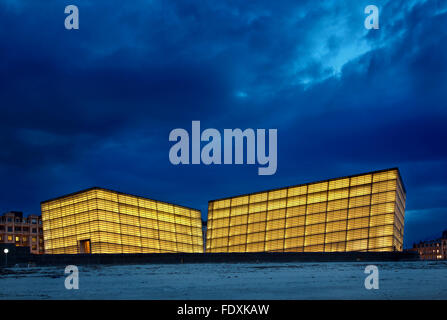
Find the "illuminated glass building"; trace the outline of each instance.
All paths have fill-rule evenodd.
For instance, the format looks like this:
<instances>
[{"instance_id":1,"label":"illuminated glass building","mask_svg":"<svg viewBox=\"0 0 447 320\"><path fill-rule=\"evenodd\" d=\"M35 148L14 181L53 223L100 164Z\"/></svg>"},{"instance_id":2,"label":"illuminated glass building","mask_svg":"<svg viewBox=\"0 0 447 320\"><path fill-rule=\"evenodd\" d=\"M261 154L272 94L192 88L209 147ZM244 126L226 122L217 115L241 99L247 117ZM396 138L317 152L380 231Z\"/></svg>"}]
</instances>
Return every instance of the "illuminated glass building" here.
<instances>
[{"instance_id":1,"label":"illuminated glass building","mask_svg":"<svg viewBox=\"0 0 447 320\"><path fill-rule=\"evenodd\" d=\"M402 251L405 201L405 191L398 168L310 183L228 198L210 201L208 211L208 225L206 245L206 252L318 252L353 251Z\"/></svg>"},{"instance_id":2,"label":"illuminated glass building","mask_svg":"<svg viewBox=\"0 0 447 320\"><path fill-rule=\"evenodd\" d=\"M199 253L203 252L202 224L200 211L185 207L126 194L101 188L92 188L50 200L41 203L44 236L45 254L108 253L151 253L180 252Z\"/></svg>"}]
</instances>

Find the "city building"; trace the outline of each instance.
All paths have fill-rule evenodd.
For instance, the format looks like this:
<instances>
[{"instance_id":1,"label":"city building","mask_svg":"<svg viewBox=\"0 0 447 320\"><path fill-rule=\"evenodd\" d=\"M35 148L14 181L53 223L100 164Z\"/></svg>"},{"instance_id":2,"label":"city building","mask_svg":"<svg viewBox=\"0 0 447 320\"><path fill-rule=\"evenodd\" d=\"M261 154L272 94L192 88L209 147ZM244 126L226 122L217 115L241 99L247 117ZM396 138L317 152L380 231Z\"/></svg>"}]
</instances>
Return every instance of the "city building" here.
<instances>
[{"instance_id":1,"label":"city building","mask_svg":"<svg viewBox=\"0 0 447 320\"><path fill-rule=\"evenodd\" d=\"M203 253L203 248L201 215L199 210L100 188L96 187L42 202L41 206L45 248L45 254L108 253L159 253L178 252Z\"/></svg>"},{"instance_id":2,"label":"city building","mask_svg":"<svg viewBox=\"0 0 447 320\"><path fill-rule=\"evenodd\" d=\"M42 221L40 216L36 215L30 215L27 217L23 217L23 212L11 211L0 216L0 243L10 243L20 247L29 247L30 252L34 254L40 254L44 253Z\"/></svg>"},{"instance_id":3,"label":"city building","mask_svg":"<svg viewBox=\"0 0 447 320\"><path fill-rule=\"evenodd\" d=\"M208 205L208 222L206 246L206 252L314 252L355 251L402 251L404 224L404 215L406 194L398 168L379 171L310 183L210 201Z\"/></svg>"},{"instance_id":4,"label":"city building","mask_svg":"<svg viewBox=\"0 0 447 320\"><path fill-rule=\"evenodd\" d=\"M420 256L420 259L425 260L443 260L447 259L447 229L442 234L441 238L435 239L436 240L422 241L413 245L413 250L418 252Z\"/></svg>"}]
</instances>

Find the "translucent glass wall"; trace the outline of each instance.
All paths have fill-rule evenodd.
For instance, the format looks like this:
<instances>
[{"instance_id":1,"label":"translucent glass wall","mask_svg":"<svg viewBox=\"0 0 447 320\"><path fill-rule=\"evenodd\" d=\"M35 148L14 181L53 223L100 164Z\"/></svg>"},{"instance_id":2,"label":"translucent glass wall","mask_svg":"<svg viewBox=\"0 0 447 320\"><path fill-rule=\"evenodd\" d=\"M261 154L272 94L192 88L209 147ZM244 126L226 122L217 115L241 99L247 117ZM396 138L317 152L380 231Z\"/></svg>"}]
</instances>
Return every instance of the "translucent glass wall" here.
<instances>
[{"instance_id":1,"label":"translucent glass wall","mask_svg":"<svg viewBox=\"0 0 447 320\"><path fill-rule=\"evenodd\" d=\"M382 171L323 181L212 201L209 201L206 252L262 252L266 251L279 252L387 251L402 251L405 201L405 192L397 168Z\"/></svg>"},{"instance_id":2,"label":"translucent glass wall","mask_svg":"<svg viewBox=\"0 0 447 320\"><path fill-rule=\"evenodd\" d=\"M80 242L84 240L91 240L91 253L151 253L174 252L203 252L203 245L202 228L200 211L180 206L99 188L94 188L41 203L42 217L44 235L45 253L54 254L71 254L80 252Z\"/></svg>"}]
</instances>

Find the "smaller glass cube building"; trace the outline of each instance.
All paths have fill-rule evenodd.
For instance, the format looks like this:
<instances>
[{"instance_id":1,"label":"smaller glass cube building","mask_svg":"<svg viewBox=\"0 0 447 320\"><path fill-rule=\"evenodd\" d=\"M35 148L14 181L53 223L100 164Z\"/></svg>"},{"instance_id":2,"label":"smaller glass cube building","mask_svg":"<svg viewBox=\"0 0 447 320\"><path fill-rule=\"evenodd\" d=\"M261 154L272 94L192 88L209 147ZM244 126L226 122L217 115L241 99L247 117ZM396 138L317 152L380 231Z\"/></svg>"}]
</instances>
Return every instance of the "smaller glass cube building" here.
<instances>
[{"instance_id":1,"label":"smaller glass cube building","mask_svg":"<svg viewBox=\"0 0 447 320\"><path fill-rule=\"evenodd\" d=\"M367 251L402 251L404 225L405 191L398 168L389 169L293 186L227 198L209 201L206 247L206 252L306 252Z\"/></svg>"},{"instance_id":2,"label":"smaller glass cube building","mask_svg":"<svg viewBox=\"0 0 447 320\"><path fill-rule=\"evenodd\" d=\"M203 248L202 224L200 211L195 209L118 192L101 188L95 187L89 189L53 199L41 203L45 253L50 254L107 253L165 253L172 252L203 253Z\"/></svg>"}]
</instances>

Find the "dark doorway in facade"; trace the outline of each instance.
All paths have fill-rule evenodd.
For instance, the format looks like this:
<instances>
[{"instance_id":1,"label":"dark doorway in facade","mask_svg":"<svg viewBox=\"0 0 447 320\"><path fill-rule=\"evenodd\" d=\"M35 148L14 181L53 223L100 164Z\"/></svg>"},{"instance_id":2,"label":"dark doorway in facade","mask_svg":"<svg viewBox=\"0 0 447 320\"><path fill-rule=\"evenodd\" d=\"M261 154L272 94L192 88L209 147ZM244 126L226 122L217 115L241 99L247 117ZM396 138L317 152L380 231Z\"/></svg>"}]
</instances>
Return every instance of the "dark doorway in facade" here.
<instances>
[{"instance_id":1,"label":"dark doorway in facade","mask_svg":"<svg viewBox=\"0 0 447 320\"><path fill-rule=\"evenodd\" d=\"M80 253L90 254L91 252L91 244L90 239L86 239L88 240L80 240Z\"/></svg>"}]
</instances>

